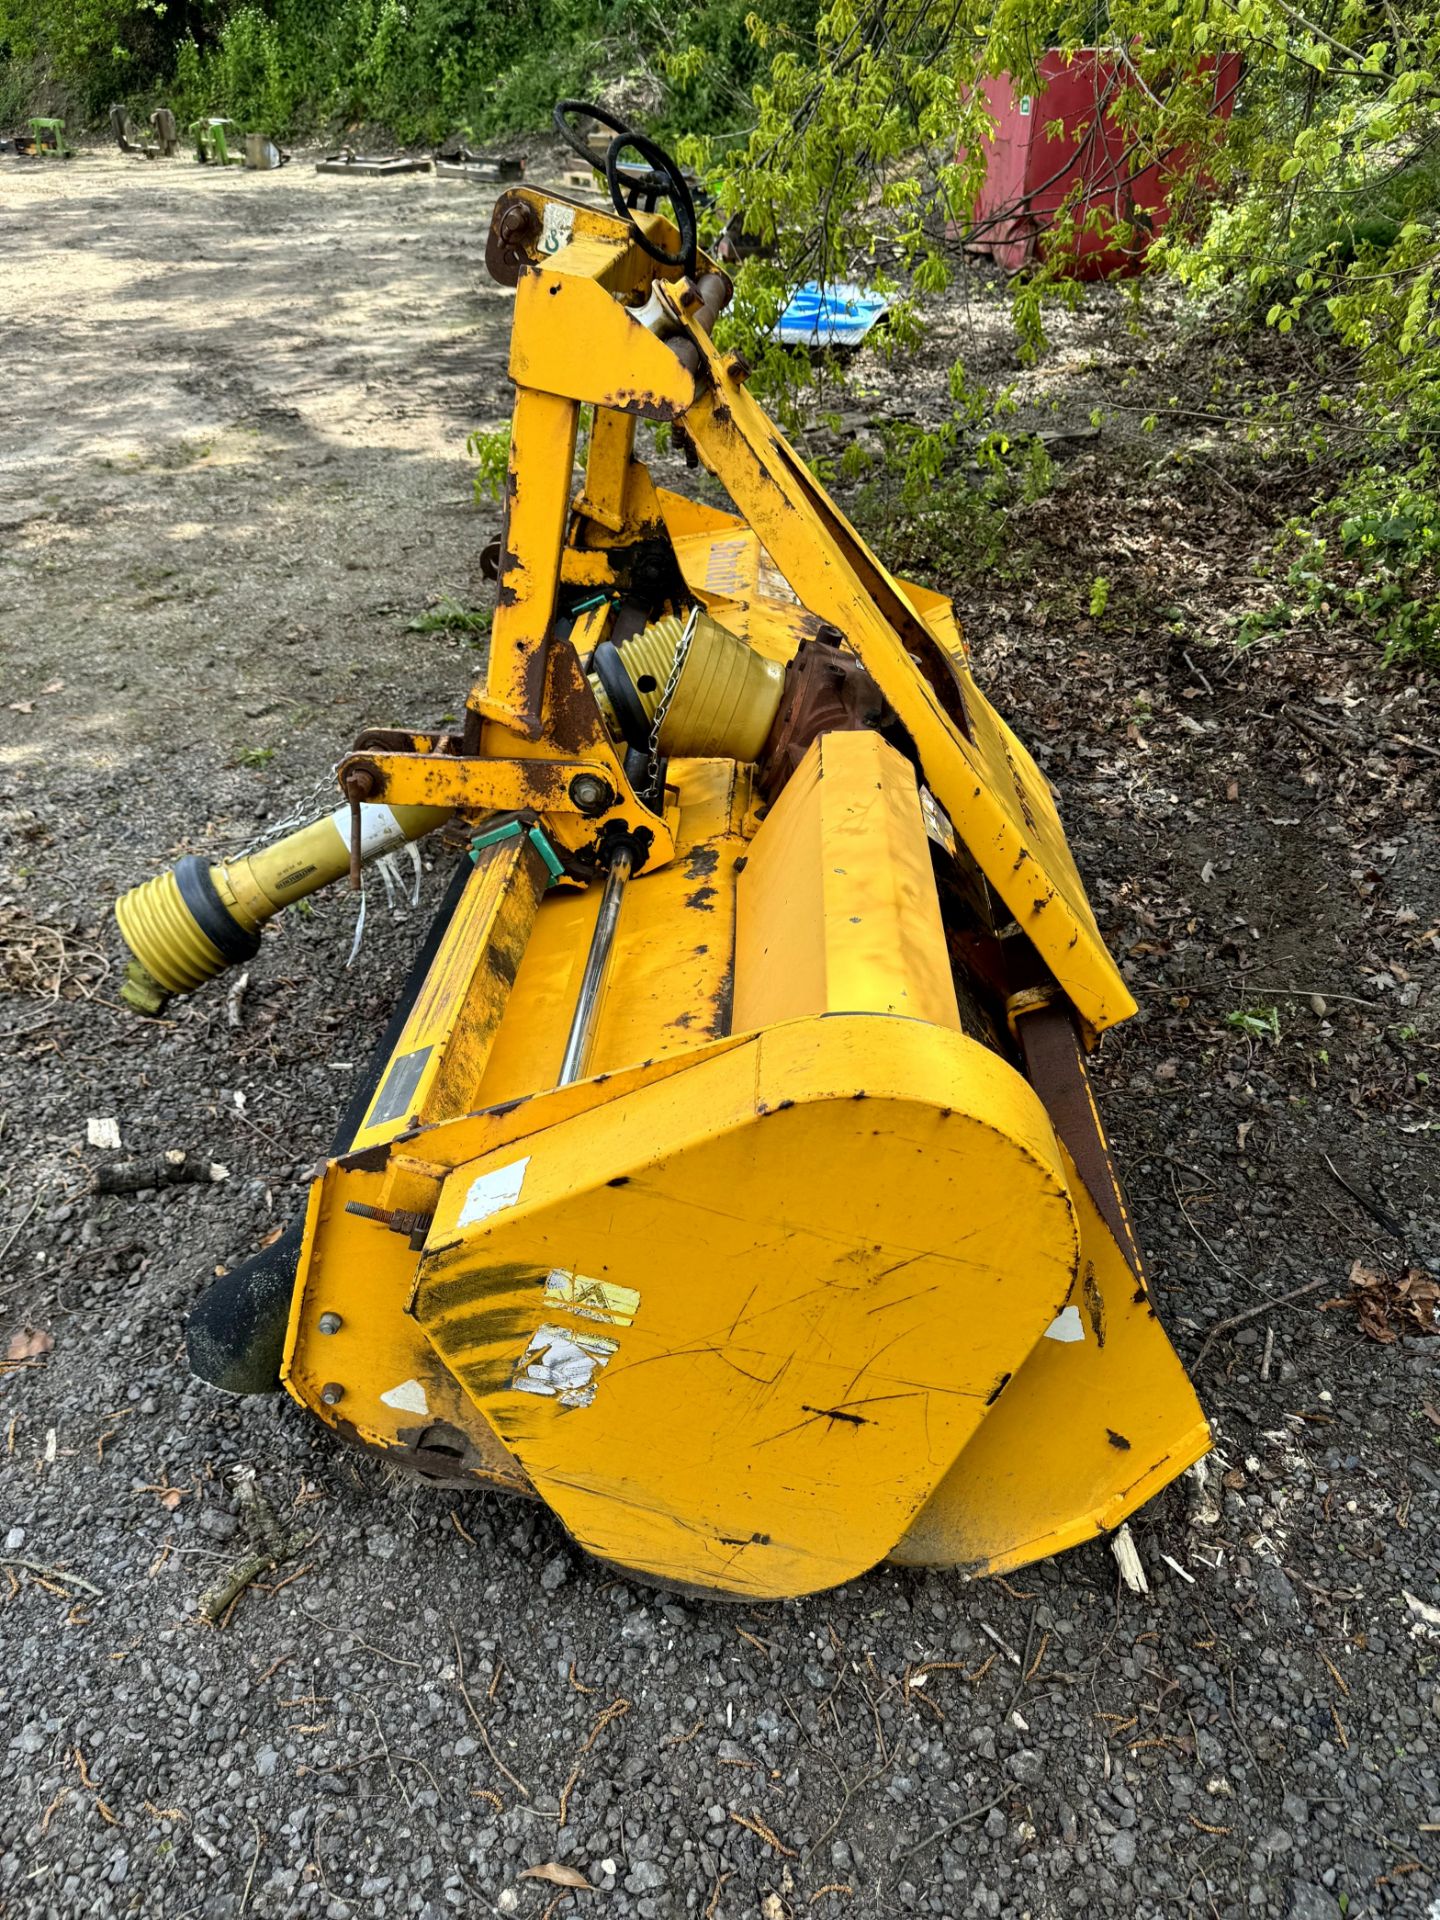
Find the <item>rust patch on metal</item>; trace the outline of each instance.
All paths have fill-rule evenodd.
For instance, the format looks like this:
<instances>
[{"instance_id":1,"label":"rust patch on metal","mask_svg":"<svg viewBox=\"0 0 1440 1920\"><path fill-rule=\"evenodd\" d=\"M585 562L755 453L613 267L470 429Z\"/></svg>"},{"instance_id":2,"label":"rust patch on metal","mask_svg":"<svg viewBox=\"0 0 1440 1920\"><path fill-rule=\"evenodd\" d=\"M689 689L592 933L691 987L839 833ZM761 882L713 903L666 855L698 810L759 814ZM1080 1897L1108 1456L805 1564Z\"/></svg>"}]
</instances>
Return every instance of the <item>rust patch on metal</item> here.
<instances>
[{"instance_id":1,"label":"rust patch on metal","mask_svg":"<svg viewBox=\"0 0 1440 1920\"><path fill-rule=\"evenodd\" d=\"M1107 1438L1112 1447L1122 1451L1131 1451L1131 1443L1125 1436L1107 1427Z\"/></svg>"},{"instance_id":2,"label":"rust patch on metal","mask_svg":"<svg viewBox=\"0 0 1440 1920\"><path fill-rule=\"evenodd\" d=\"M734 976L733 958L721 977L714 1000L712 1016L707 1030L710 1038L727 1037L731 1031L733 1022Z\"/></svg>"},{"instance_id":3,"label":"rust patch on metal","mask_svg":"<svg viewBox=\"0 0 1440 1920\"><path fill-rule=\"evenodd\" d=\"M383 1172L388 1164L390 1149L389 1142L376 1145L337 1157L335 1166L347 1171Z\"/></svg>"},{"instance_id":4,"label":"rust patch on metal","mask_svg":"<svg viewBox=\"0 0 1440 1920\"><path fill-rule=\"evenodd\" d=\"M361 731L356 737L351 749L352 754L377 753L397 753L418 754L457 753L461 750L460 736L452 732L433 733L401 728L370 728Z\"/></svg>"},{"instance_id":5,"label":"rust patch on metal","mask_svg":"<svg viewBox=\"0 0 1440 1920\"><path fill-rule=\"evenodd\" d=\"M486 268L499 285L515 287L524 268L529 265L529 248L540 238L541 222L532 204L522 193L512 191L502 194L496 202L486 243Z\"/></svg>"},{"instance_id":6,"label":"rust patch on metal","mask_svg":"<svg viewBox=\"0 0 1440 1920\"><path fill-rule=\"evenodd\" d=\"M552 742L563 751L582 756L606 738L594 693L580 667L573 646L561 645L548 649L543 693L548 734Z\"/></svg>"},{"instance_id":7,"label":"rust patch on metal","mask_svg":"<svg viewBox=\"0 0 1440 1920\"><path fill-rule=\"evenodd\" d=\"M1087 1263L1083 1276L1082 1289L1085 1304L1098 1347L1103 1349L1106 1339L1106 1325L1103 1299L1095 1277L1093 1266Z\"/></svg>"},{"instance_id":8,"label":"rust patch on metal","mask_svg":"<svg viewBox=\"0 0 1440 1920\"><path fill-rule=\"evenodd\" d=\"M407 1238L412 1250L421 1250L434 1218L433 1212L382 1208L352 1199L345 1204L344 1212L374 1222Z\"/></svg>"},{"instance_id":9,"label":"rust patch on metal","mask_svg":"<svg viewBox=\"0 0 1440 1920\"><path fill-rule=\"evenodd\" d=\"M686 897L685 906L698 911L714 912L712 903L717 891L713 886L703 885Z\"/></svg>"},{"instance_id":10,"label":"rust patch on metal","mask_svg":"<svg viewBox=\"0 0 1440 1920\"><path fill-rule=\"evenodd\" d=\"M343 761L339 770L339 784L346 797L354 803L362 803L382 796L386 786L385 777L380 767L367 757L350 756Z\"/></svg>"},{"instance_id":11,"label":"rust patch on metal","mask_svg":"<svg viewBox=\"0 0 1440 1920\"><path fill-rule=\"evenodd\" d=\"M884 722L888 709L879 688L860 662L828 645L806 642L787 666L780 705L761 753L756 782L768 803L775 800L817 738L832 732L875 729Z\"/></svg>"}]
</instances>

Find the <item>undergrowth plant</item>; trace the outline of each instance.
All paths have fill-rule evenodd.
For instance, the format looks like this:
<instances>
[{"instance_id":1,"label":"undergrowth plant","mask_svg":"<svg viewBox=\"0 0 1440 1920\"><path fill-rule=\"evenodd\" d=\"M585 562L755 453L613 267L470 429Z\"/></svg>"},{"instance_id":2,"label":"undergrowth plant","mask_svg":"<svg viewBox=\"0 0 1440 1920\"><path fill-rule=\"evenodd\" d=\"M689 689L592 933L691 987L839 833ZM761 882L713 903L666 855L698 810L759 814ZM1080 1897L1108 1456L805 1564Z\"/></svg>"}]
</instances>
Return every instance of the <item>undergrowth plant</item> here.
<instances>
[{"instance_id":1,"label":"undergrowth plant","mask_svg":"<svg viewBox=\"0 0 1440 1920\"><path fill-rule=\"evenodd\" d=\"M1084 231L1145 255L1147 272L1176 275L1210 323L1287 335L1284 371L1272 389L1245 398L1245 425L1314 464L1313 506L1288 526L1290 597L1307 617L1347 616L1371 627L1391 657L1439 657L1440 403L1440 8L1349 0L1131 0L1068 6L1033 0L957 0L940 10L921 0L833 0L819 12L812 40L751 22L769 57L747 140L729 150L699 138L687 150L718 179L720 204L766 251L744 267L730 332L754 348L760 376L791 392L811 376L767 346L772 319L795 284L813 278L906 287L896 315L900 328L916 324L915 300L949 287L987 163L993 127L985 81L999 72L1038 94L1037 57L1045 48L1106 50L1094 111L1109 116L1122 141L1121 181L1104 207L1061 206L1043 259L1015 284L1014 314L1022 356L1043 350L1046 301L1073 296L1072 251ZM1171 218L1160 231L1143 204L1142 175L1153 166L1164 175Z\"/></svg>"},{"instance_id":2,"label":"undergrowth plant","mask_svg":"<svg viewBox=\"0 0 1440 1920\"><path fill-rule=\"evenodd\" d=\"M1273 332L1284 345L1272 384L1235 398L1236 420L1314 466L1313 500L1286 530L1284 598L1253 617L1247 636L1281 615L1367 624L1393 659L1440 656L1440 5L1379 0L947 0L679 0L172 0L0 0L0 103L60 88L93 117L118 98L142 111L163 93L182 119L218 111L275 133L375 121L416 142L459 131L476 140L544 124L556 95L588 92L679 149L708 186L707 235L727 225L754 246L721 329L751 360L757 385L791 425L834 404L844 370L780 349L771 330L790 293L804 281L860 281L890 296L889 350L903 355L920 335L928 303L953 285L995 132L986 81L1000 73L1038 97L1040 56L1101 48L1094 113L1117 131L1122 151L1106 206L1062 205L1044 256L1012 285L1020 357L1044 351L1048 303L1075 295L1071 249L1087 233L1144 256L1147 275L1173 275L1209 325ZM962 474L967 501L1034 490L1039 458L957 362L949 419L887 434L884 483L917 503ZM1142 183L1152 168L1164 176L1169 224L1155 220ZM859 478L866 456L854 451L843 477Z\"/></svg>"}]
</instances>

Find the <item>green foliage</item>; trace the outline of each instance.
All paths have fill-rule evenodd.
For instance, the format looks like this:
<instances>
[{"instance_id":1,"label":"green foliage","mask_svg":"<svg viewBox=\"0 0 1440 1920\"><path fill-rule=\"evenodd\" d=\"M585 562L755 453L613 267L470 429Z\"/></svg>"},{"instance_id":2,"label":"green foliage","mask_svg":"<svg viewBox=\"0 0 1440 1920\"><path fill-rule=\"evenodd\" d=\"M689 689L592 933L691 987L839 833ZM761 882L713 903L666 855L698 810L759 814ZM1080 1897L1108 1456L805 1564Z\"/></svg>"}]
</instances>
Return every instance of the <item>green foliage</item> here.
<instances>
[{"instance_id":1,"label":"green foliage","mask_svg":"<svg viewBox=\"0 0 1440 1920\"><path fill-rule=\"evenodd\" d=\"M449 633L460 632L478 636L488 635L491 627L493 615L489 608L472 609L464 606L450 596L441 596L434 605L406 622L405 631L419 633Z\"/></svg>"},{"instance_id":2,"label":"green foliage","mask_svg":"<svg viewBox=\"0 0 1440 1920\"><path fill-rule=\"evenodd\" d=\"M1440 7L1354 0L1110 0L1110 4L967 0L936 10L924 0L827 0L810 41L755 23L770 65L755 88L754 127L741 146L695 141L689 151L720 178L721 207L773 251L745 267L729 328L765 383L796 404L816 375L762 345L787 291L806 279L885 281L880 264L897 262L918 294L943 291L957 267L946 224L966 224L984 173L991 125L984 80L1000 71L1033 88L1035 55L1047 46L1120 48L1109 105L1136 170L1163 158L1172 218L1148 252L1150 271L1175 274L1209 321L1305 339L1299 371L1242 401L1250 423L1317 466L1315 510L1293 530L1302 609L1357 618L1374 630L1390 657L1440 654L1436 615L1440 481L1431 451L1440 437ZM1014 317L1022 359L1044 351L1047 305L1076 295L1066 251L1088 230L1133 247L1149 238L1143 220L1070 203L1054 221L1046 262L1014 283ZM1239 52L1244 80L1228 125L1214 119L1215 57Z\"/></svg>"},{"instance_id":3,"label":"green foliage","mask_svg":"<svg viewBox=\"0 0 1440 1920\"><path fill-rule=\"evenodd\" d=\"M1107 577L1097 574L1092 581L1089 596L1088 611L1091 618L1097 620L1102 619L1108 606L1111 588L1111 583Z\"/></svg>"},{"instance_id":4,"label":"green foliage","mask_svg":"<svg viewBox=\"0 0 1440 1920\"><path fill-rule=\"evenodd\" d=\"M1385 662L1440 658L1440 487L1436 483L1433 450L1426 444L1406 466L1383 460L1364 462L1313 515L1289 522L1281 544L1297 554L1284 573L1286 594L1244 618L1237 631L1238 645L1251 646L1265 635L1307 621L1328 624L1344 619L1369 632L1382 649Z\"/></svg>"},{"instance_id":5,"label":"green foliage","mask_svg":"<svg viewBox=\"0 0 1440 1920\"><path fill-rule=\"evenodd\" d=\"M997 569L1007 576L1016 566L1012 523L1015 512L1050 492L1055 477L1044 443L1032 436L1012 436L997 427L968 431L957 416L928 431L894 422L884 431L884 456L860 490L854 512L862 531L884 537L887 554L902 572L937 573L947 579L974 578Z\"/></svg>"},{"instance_id":6,"label":"green foliage","mask_svg":"<svg viewBox=\"0 0 1440 1920\"><path fill-rule=\"evenodd\" d=\"M476 464L472 482L474 496L477 506L489 501L497 502L503 497L508 471L510 440L510 428L508 423L501 428L475 430L466 440L466 451Z\"/></svg>"},{"instance_id":7,"label":"green foliage","mask_svg":"<svg viewBox=\"0 0 1440 1920\"><path fill-rule=\"evenodd\" d=\"M265 14L257 4L241 5L225 22L215 54L200 84L211 100L244 126L270 129L289 126L295 104L293 68L288 65L285 42L277 22ZM197 96L194 116L217 108Z\"/></svg>"},{"instance_id":8,"label":"green foliage","mask_svg":"<svg viewBox=\"0 0 1440 1920\"><path fill-rule=\"evenodd\" d=\"M546 125L556 97L602 92L627 114L664 135L736 124L748 113L749 86L764 59L747 26L749 0L663 7L658 0L69 0L0 0L0 102L15 119L44 88L68 93L82 118L94 121L117 99L137 109L163 95L182 120L222 111L249 127L294 136L339 121L382 123L404 141L437 140L457 130L475 139ZM802 32L813 19L816 0L772 0L777 19Z\"/></svg>"},{"instance_id":9,"label":"green foliage","mask_svg":"<svg viewBox=\"0 0 1440 1920\"><path fill-rule=\"evenodd\" d=\"M0 100L12 120L31 108L33 100L55 84L74 95L85 117L104 111L110 100L145 82L168 55L172 40L163 0L13 0L0 0ZM182 16L189 0L179 0Z\"/></svg>"},{"instance_id":10,"label":"green foliage","mask_svg":"<svg viewBox=\"0 0 1440 1920\"><path fill-rule=\"evenodd\" d=\"M1281 1037L1278 1008L1272 1007L1244 1010L1232 1010L1225 1015L1226 1026L1243 1034L1250 1039L1267 1039L1273 1044L1278 1044Z\"/></svg>"}]
</instances>

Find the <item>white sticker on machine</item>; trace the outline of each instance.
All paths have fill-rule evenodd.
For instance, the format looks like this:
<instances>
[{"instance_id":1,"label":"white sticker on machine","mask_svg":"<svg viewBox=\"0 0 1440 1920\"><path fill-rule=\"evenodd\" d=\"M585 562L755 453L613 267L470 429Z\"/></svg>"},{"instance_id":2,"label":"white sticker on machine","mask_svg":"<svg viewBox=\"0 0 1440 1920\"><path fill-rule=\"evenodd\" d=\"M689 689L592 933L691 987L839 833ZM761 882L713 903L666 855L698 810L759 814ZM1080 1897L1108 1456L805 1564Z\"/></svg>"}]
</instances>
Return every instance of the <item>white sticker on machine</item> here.
<instances>
[{"instance_id":1,"label":"white sticker on machine","mask_svg":"<svg viewBox=\"0 0 1440 1920\"><path fill-rule=\"evenodd\" d=\"M361 861L368 861L379 854L405 844L406 836L393 810L383 803L362 803L360 808L361 822ZM351 808L344 804L328 816L348 854L351 844Z\"/></svg>"},{"instance_id":2,"label":"white sticker on machine","mask_svg":"<svg viewBox=\"0 0 1440 1920\"><path fill-rule=\"evenodd\" d=\"M511 1384L514 1391L556 1398L562 1407L573 1409L591 1405L596 1393L596 1375L617 1349L617 1342L602 1336L574 1334L556 1326L544 1325L538 1328L516 1368Z\"/></svg>"},{"instance_id":3,"label":"white sticker on machine","mask_svg":"<svg viewBox=\"0 0 1440 1920\"><path fill-rule=\"evenodd\" d=\"M546 1282L545 1297L548 1307L567 1310L579 1317L614 1325L631 1326L642 1298L637 1290L568 1270L556 1268L550 1271Z\"/></svg>"},{"instance_id":4,"label":"white sticker on machine","mask_svg":"<svg viewBox=\"0 0 1440 1920\"><path fill-rule=\"evenodd\" d=\"M521 1193L529 1161L527 1157L481 1174L472 1182L459 1213L457 1225L462 1228L484 1220L516 1203Z\"/></svg>"},{"instance_id":5,"label":"white sticker on machine","mask_svg":"<svg viewBox=\"0 0 1440 1920\"><path fill-rule=\"evenodd\" d=\"M545 206L542 218L542 233L538 252L547 255L554 254L569 243L573 235L574 225L574 211L570 208L551 203Z\"/></svg>"},{"instance_id":6,"label":"white sticker on machine","mask_svg":"<svg viewBox=\"0 0 1440 1920\"><path fill-rule=\"evenodd\" d=\"M427 1417L429 1411L428 1397L422 1384L416 1379L411 1378L378 1396L382 1403L396 1410Z\"/></svg>"},{"instance_id":7,"label":"white sticker on machine","mask_svg":"<svg viewBox=\"0 0 1440 1920\"><path fill-rule=\"evenodd\" d=\"M1084 1342L1085 1330L1078 1307L1072 1304L1064 1307L1047 1329L1044 1337L1065 1343Z\"/></svg>"}]
</instances>

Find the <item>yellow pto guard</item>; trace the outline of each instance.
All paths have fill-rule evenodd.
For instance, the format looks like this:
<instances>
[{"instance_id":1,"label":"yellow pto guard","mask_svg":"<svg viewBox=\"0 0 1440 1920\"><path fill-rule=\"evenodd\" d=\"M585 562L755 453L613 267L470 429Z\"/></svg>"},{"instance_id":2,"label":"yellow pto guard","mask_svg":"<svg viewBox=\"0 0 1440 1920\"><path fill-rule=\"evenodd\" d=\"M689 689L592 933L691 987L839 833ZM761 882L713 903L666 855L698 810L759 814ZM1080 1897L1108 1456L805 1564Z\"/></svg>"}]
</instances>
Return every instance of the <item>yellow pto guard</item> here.
<instances>
[{"instance_id":1,"label":"yellow pto guard","mask_svg":"<svg viewBox=\"0 0 1440 1920\"><path fill-rule=\"evenodd\" d=\"M249 878L194 862L120 902L136 1000L150 1006L251 950L264 913L379 848L452 819L470 844L390 1030L295 1232L211 1288L189 1325L196 1371L233 1391L283 1385L332 1429L432 1478L538 1494L588 1552L650 1579L732 1595L779 1597L830 1587L887 1560L983 1573L1011 1568L1110 1530L1209 1447L1206 1419L1156 1316L1085 1073L1085 1052L1135 1005L1101 940L1044 777L975 684L949 602L886 572L747 390L747 367L709 337L730 285L695 247L688 195L667 161L675 222L625 206L618 137L609 157L615 214L519 187L495 207L487 260L516 294L510 370L517 389L491 656L455 733L370 732L340 765L344 809L292 859L282 841ZM738 509L724 513L657 488L634 450L637 420L667 421ZM573 480L580 409L593 409L582 485Z\"/></svg>"}]
</instances>

